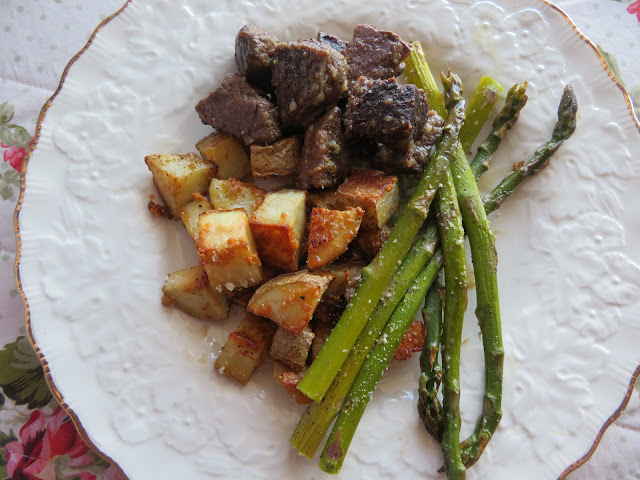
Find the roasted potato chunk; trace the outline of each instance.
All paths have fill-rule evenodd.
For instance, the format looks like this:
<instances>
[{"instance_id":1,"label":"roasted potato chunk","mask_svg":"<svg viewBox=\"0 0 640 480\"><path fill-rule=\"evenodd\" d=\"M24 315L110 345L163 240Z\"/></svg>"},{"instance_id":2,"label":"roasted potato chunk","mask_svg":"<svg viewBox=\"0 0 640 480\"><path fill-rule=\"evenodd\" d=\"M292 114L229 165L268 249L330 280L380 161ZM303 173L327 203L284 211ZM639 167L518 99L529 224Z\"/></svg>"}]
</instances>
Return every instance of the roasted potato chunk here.
<instances>
[{"instance_id":1,"label":"roasted potato chunk","mask_svg":"<svg viewBox=\"0 0 640 480\"><path fill-rule=\"evenodd\" d=\"M309 191L307 199L307 206L311 209L317 207L325 208L330 209L337 209L338 202L337 191L335 190L322 190L318 191L310 192Z\"/></svg>"},{"instance_id":2,"label":"roasted potato chunk","mask_svg":"<svg viewBox=\"0 0 640 480\"><path fill-rule=\"evenodd\" d=\"M244 150L242 143L236 138L226 133L219 132L213 133L197 142L196 147L204 159L216 164L218 168L217 174L217 178L224 179L234 178L238 179L242 178L250 172L251 168L250 162Z\"/></svg>"},{"instance_id":3,"label":"roasted potato chunk","mask_svg":"<svg viewBox=\"0 0 640 480\"><path fill-rule=\"evenodd\" d=\"M245 386L254 372L262 363L268 352L272 339L277 327L274 323L266 319L248 313L229 336L220 354L213 365L221 373Z\"/></svg>"},{"instance_id":4,"label":"roasted potato chunk","mask_svg":"<svg viewBox=\"0 0 640 480\"><path fill-rule=\"evenodd\" d=\"M296 334L300 334L311 319L324 293L335 276L327 271L310 272L306 271L282 274L266 282L258 288L248 304L248 310L257 315L269 318L284 328Z\"/></svg>"},{"instance_id":5,"label":"roasted potato chunk","mask_svg":"<svg viewBox=\"0 0 640 480\"><path fill-rule=\"evenodd\" d=\"M204 267L200 266L195 266L169 274L162 288L163 294L162 303L166 306L174 306L193 316L205 320L222 320L228 318L229 305L225 297L210 286Z\"/></svg>"},{"instance_id":6,"label":"roasted potato chunk","mask_svg":"<svg viewBox=\"0 0 640 480\"><path fill-rule=\"evenodd\" d=\"M209 161L204 160L194 153L189 153L184 155L168 154L157 154L145 156L145 162L152 174L154 184L163 201L174 219L179 221L181 208L193 200L193 193L206 193L210 182L217 172L217 166Z\"/></svg>"},{"instance_id":7,"label":"roasted potato chunk","mask_svg":"<svg viewBox=\"0 0 640 480\"><path fill-rule=\"evenodd\" d=\"M250 221L251 230L262 262L285 271L297 271L301 252L303 244L306 224L306 192L297 190L282 190L267 193L262 203L254 213Z\"/></svg>"},{"instance_id":8,"label":"roasted potato chunk","mask_svg":"<svg viewBox=\"0 0 640 480\"><path fill-rule=\"evenodd\" d=\"M285 364L275 359L274 364L274 379L284 387L286 392L299 404L308 404L312 401L307 396L297 389L297 386L304 375L304 372L294 372Z\"/></svg>"},{"instance_id":9,"label":"roasted potato chunk","mask_svg":"<svg viewBox=\"0 0 640 480\"><path fill-rule=\"evenodd\" d=\"M243 208L246 212L250 218L264 199L266 192L255 185L239 181L235 179L228 179L224 180L213 178L210 184L209 191L210 199L214 209L220 210L230 210L238 208Z\"/></svg>"},{"instance_id":10,"label":"roasted potato chunk","mask_svg":"<svg viewBox=\"0 0 640 480\"><path fill-rule=\"evenodd\" d=\"M308 268L312 270L320 268L332 262L345 252L358 233L365 211L359 207L352 208L350 207L345 210L333 210L322 208L314 208L310 216L308 242L307 261Z\"/></svg>"},{"instance_id":11,"label":"roasted potato chunk","mask_svg":"<svg viewBox=\"0 0 640 480\"><path fill-rule=\"evenodd\" d=\"M213 209L212 205L206 198L199 194L194 195L194 200L188 203L180 209L179 214L187 230L197 244L198 238L198 216L202 213Z\"/></svg>"},{"instance_id":12,"label":"roasted potato chunk","mask_svg":"<svg viewBox=\"0 0 640 480\"><path fill-rule=\"evenodd\" d=\"M361 207L365 212L362 222L361 229L380 229L388 220L399 204L399 190L397 184L397 176L386 176L382 171L358 169L337 188L338 204L339 208L356 207Z\"/></svg>"},{"instance_id":13,"label":"roasted potato chunk","mask_svg":"<svg viewBox=\"0 0 640 480\"><path fill-rule=\"evenodd\" d=\"M300 158L302 143L302 139L298 137L290 137L279 140L270 145L265 146L253 145L250 148L250 154L251 170L254 177L259 178L264 178L282 176L286 176L295 174L297 164Z\"/></svg>"},{"instance_id":14,"label":"roasted potato chunk","mask_svg":"<svg viewBox=\"0 0 640 480\"><path fill-rule=\"evenodd\" d=\"M315 335L307 324L300 334L293 333L279 326L274 336L270 351L270 354L275 358L286 364L296 372L302 371L305 367L306 363L314 336Z\"/></svg>"},{"instance_id":15,"label":"roasted potato chunk","mask_svg":"<svg viewBox=\"0 0 640 480\"><path fill-rule=\"evenodd\" d=\"M211 285L219 291L251 286L260 282L262 278L262 270L260 261L249 225L248 217L244 209L213 211L203 212L198 218L198 251L201 261L205 268Z\"/></svg>"}]
</instances>

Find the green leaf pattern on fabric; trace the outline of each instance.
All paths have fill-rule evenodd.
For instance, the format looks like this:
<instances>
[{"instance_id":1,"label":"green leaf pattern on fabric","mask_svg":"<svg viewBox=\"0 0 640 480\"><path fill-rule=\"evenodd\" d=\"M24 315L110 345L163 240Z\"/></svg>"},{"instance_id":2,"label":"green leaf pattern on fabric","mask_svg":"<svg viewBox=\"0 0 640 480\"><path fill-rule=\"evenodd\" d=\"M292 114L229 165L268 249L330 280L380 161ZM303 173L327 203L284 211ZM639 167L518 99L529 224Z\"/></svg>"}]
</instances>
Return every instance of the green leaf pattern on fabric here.
<instances>
[{"instance_id":1,"label":"green leaf pattern on fabric","mask_svg":"<svg viewBox=\"0 0 640 480\"><path fill-rule=\"evenodd\" d=\"M15 195L15 191L20 188L20 175L18 171L11 169L7 169L4 173L0 173L0 196L2 200L6 200L10 201L14 199Z\"/></svg>"},{"instance_id":2,"label":"green leaf pattern on fabric","mask_svg":"<svg viewBox=\"0 0 640 480\"><path fill-rule=\"evenodd\" d=\"M24 127L14 124L9 124L14 114L14 106L6 101L0 104L0 142L8 146L14 146L23 148L27 148L31 140L31 136Z\"/></svg>"},{"instance_id":3,"label":"green leaf pattern on fabric","mask_svg":"<svg viewBox=\"0 0 640 480\"><path fill-rule=\"evenodd\" d=\"M0 353L0 385L5 396L14 401L17 406L27 404L30 409L44 407L53 399L45 380L43 368L31 344L26 337L21 336L14 342L6 345Z\"/></svg>"}]
</instances>

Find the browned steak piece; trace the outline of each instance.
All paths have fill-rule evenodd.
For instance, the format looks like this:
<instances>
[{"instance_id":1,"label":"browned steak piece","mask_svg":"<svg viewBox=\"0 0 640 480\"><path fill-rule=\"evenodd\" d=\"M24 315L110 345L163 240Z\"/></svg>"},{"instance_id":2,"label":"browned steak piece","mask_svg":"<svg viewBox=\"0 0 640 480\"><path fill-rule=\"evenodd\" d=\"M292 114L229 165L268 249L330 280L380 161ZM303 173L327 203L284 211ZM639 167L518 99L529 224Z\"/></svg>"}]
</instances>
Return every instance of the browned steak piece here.
<instances>
[{"instance_id":1,"label":"browned steak piece","mask_svg":"<svg viewBox=\"0 0 640 480\"><path fill-rule=\"evenodd\" d=\"M318 31L317 40L322 43L328 46L341 53L347 48L347 43L338 37L327 33L322 31Z\"/></svg>"},{"instance_id":2,"label":"browned steak piece","mask_svg":"<svg viewBox=\"0 0 640 480\"><path fill-rule=\"evenodd\" d=\"M306 128L342 97L346 95L348 67L343 56L332 48L312 40L304 40L287 44L281 44L275 47L272 57L272 83L275 88L282 126L286 128Z\"/></svg>"},{"instance_id":3,"label":"browned steak piece","mask_svg":"<svg viewBox=\"0 0 640 480\"><path fill-rule=\"evenodd\" d=\"M343 53L350 68L350 79L354 81L361 75L375 79L386 79L400 75L404 69L403 60L411 53L411 46L401 40L399 36L389 31L378 30L371 25L357 25L354 30L353 38Z\"/></svg>"},{"instance_id":4,"label":"browned steak piece","mask_svg":"<svg viewBox=\"0 0 640 480\"><path fill-rule=\"evenodd\" d=\"M275 105L259 95L258 91L248 83L242 75L233 74L226 77L221 86L212 92L196 105L196 110L201 119L202 123L211 125L218 130L223 131L240 138L246 145L257 144L269 144L281 137L281 131L278 119L278 111Z\"/></svg>"},{"instance_id":5,"label":"browned steak piece","mask_svg":"<svg viewBox=\"0 0 640 480\"><path fill-rule=\"evenodd\" d=\"M412 144L408 151L404 152L392 149L385 145L380 145L373 160L372 166L387 173L399 174L402 173L406 174L421 173L426 165L431 148L420 141Z\"/></svg>"},{"instance_id":6,"label":"browned steak piece","mask_svg":"<svg viewBox=\"0 0 640 480\"><path fill-rule=\"evenodd\" d=\"M386 145L391 148L404 152L408 151L413 140L423 136L427 124L428 112L428 101L423 91L418 89L415 85L401 85L393 79L381 80L372 80L361 76L353 86L345 112L344 120L347 138L365 139Z\"/></svg>"},{"instance_id":7,"label":"browned steak piece","mask_svg":"<svg viewBox=\"0 0 640 480\"><path fill-rule=\"evenodd\" d=\"M271 70L270 72L271 59L269 54L278 43L277 39L256 25L250 24L244 26L238 33L235 40L235 58L238 70L240 74L245 76L249 82L257 85L263 88L269 88L271 81Z\"/></svg>"},{"instance_id":8,"label":"browned steak piece","mask_svg":"<svg viewBox=\"0 0 640 480\"><path fill-rule=\"evenodd\" d=\"M335 107L309 126L306 132L300 161L297 166L296 177L296 186L300 189L314 189L335 188L343 181L347 174L349 169L347 158L343 153L343 138L340 108Z\"/></svg>"},{"instance_id":9,"label":"browned steak piece","mask_svg":"<svg viewBox=\"0 0 640 480\"><path fill-rule=\"evenodd\" d=\"M426 166L432 147L440 138L443 132L444 120L435 111L431 110L428 113L427 125L422 136L414 139L411 143L407 151L402 151L393 149L383 144L380 144L373 160L373 167L382 170L387 173L399 174L404 173L409 174L422 172Z\"/></svg>"}]
</instances>

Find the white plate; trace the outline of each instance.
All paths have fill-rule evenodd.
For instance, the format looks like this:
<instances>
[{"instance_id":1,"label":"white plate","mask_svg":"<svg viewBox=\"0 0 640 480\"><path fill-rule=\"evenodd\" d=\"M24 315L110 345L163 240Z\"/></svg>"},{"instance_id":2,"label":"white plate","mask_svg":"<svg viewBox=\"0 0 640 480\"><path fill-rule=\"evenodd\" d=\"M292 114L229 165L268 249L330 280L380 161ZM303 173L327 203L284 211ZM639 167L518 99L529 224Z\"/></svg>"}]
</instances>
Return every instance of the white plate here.
<instances>
[{"instance_id":1,"label":"white plate","mask_svg":"<svg viewBox=\"0 0 640 480\"><path fill-rule=\"evenodd\" d=\"M482 459L469 471L469 478L553 479L586 454L610 418L620 407L640 359L640 246L628 240L640 235L640 219L634 207L640 169L640 133L626 97L605 70L593 48L555 8L539 0L484 2L449 0L390 2L374 0L352 2L276 1L135 0L99 30L88 49L73 62L40 127L37 147L29 160L19 221L21 241L20 278L29 307L31 332L50 369L57 390L97 448L116 461L131 479L192 478L323 478L315 462L297 456L287 440L302 410L272 383L268 366L244 390L212 371L212 362L233 322L208 327L160 304L160 289L166 273L198 262L187 235L178 224L152 217L145 207L154 187L142 157L153 152L188 152L210 130L199 122L192 106L233 69L234 35L243 24L254 21L283 40L314 36L319 28L348 39L355 23L372 23L423 43L435 71L450 66L462 76L470 93L482 74L494 75L506 88L516 82L529 81L529 103L502 147L484 189L549 137L564 83L572 83L580 105L578 130L553 159L551 166L521 188L492 219L500 255L500 284L505 348L504 419ZM415 360L391 366L364 417L341 473L343 478L437 478L441 452L419 424L415 406L417 370ZM479 409L482 392L482 353L470 304L463 349L463 434L469 432Z\"/></svg>"}]
</instances>

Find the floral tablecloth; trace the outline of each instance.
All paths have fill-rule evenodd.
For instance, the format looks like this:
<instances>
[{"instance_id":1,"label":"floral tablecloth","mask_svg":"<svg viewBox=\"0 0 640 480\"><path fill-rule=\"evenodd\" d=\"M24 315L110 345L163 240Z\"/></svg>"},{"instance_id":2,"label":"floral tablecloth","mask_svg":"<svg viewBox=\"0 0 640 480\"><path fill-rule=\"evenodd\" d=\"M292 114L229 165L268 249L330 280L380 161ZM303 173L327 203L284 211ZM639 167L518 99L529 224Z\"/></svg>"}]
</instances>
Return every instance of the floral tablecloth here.
<instances>
[{"instance_id":1,"label":"floral tablecloth","mask_svg":"<svg viewBox=\"0 0 640 480\"><path fill-rule=\"evenodd\" d=\"M0 166L0 479L118 479L117 471L85 444L67 415L48 390L41 365L25 335L24 308L13 277L16 247L13 216L20 189L20 167L35 130L36 120L42 106L56 89L63 69L72 56L83 46L98 23L121 6L124 0L103 0L99 2L84 0L0 0L0 153L3 159ZM557 0L556 2L601 50L612 70L626 87L636 104L640 102L640 0ZM572 480L601 479L640 479L640 395L635 394L621 417L607 430L591 460L567 477Z\"/></svg>"}]
</instances>

